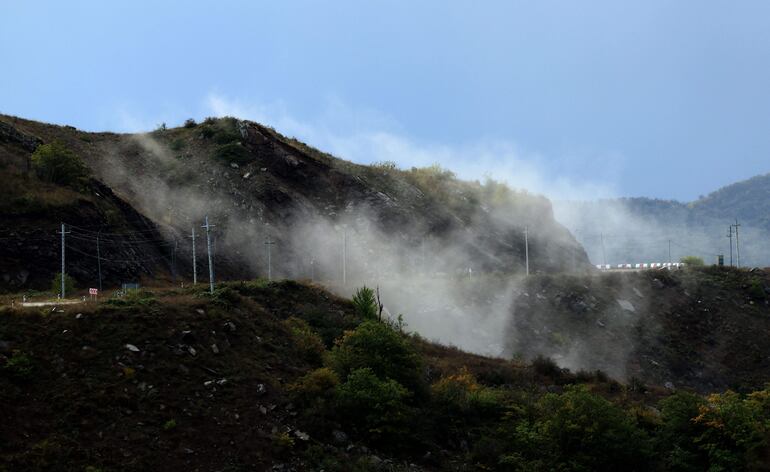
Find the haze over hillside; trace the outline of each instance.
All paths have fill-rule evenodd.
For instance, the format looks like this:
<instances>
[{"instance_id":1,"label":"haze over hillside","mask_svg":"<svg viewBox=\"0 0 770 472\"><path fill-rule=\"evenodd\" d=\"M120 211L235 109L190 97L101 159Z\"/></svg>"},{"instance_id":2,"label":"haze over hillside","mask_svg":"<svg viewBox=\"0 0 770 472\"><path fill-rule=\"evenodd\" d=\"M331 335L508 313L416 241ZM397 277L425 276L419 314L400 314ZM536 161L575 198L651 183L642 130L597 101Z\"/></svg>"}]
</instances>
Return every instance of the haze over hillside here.
<instances>
[{"instance_id":1,"label":"haze over hillside","mask_svg":"<svg viewBox=\"0 0 770 472\"><path fill-rule=\"evenodd\" d=\"M741 266L770 267L770 206L770 173L726 186L691 203L643 198L623 198L592 201L555 201L554 208L556 218L570 230L586 249L593 264L609 264L659 262L669 262L669 239L671 243L671 259L676 262L683 256L692 255L701 257L708 263L716 263L718 253L725 256L725 264L730 264L730 249L729 228L738 219ZM737 263L736 239L733 235L733 262Z\"/></svg>"},{"instance_id":2,"label":"haze over hillside","mask_svg":"<svg viewBox=\"0 0 770 472\"><path fill-rule=\"evenodd\" d=\"M140 134L88 133L69 127L51 125L0 115L0 139L8 182L20 182L7 190L5 213L19 222L3 237L12 243L13 252L2 253L5 289L44 288L59 269L56 253L61 221L71 226L67 244L69 271L81 285L98 286L98 270L102 270L108 287L139 278L192 279L192 230L197 231L198 277L207 280L205 233L201 226L206 215L213 226L212 243L217 280L265 277L319 280L345 295L360 285L386 285L390 293L401 293L392 314L405 313L408 322L424 335L479 352L495 354L502 352L502 327L506 324L512 280L500 289L503 296L493 307L467 304L455 287L459 281L492 274L524 274L528 260L531 273L580 272L590 269L585 253L569 232L554 220L549 200L490 180L483 183L458 180L449 170L438 167L402 170L387 162L365 167L338 159L254 122L223 118ZM21 183L34 177L28 170L28 158L37 145L59 142L83 158L95 180L55 202L46 202L40 186ZM139 217L130 217L108 207L85 215L83 208L100 205L113 191L116 199L153 225L136 227ZM407 298L408 289L424 278L433 280L422 292ZM95 254L99 237L104 253Z\"/></svg>"}]
</instances>

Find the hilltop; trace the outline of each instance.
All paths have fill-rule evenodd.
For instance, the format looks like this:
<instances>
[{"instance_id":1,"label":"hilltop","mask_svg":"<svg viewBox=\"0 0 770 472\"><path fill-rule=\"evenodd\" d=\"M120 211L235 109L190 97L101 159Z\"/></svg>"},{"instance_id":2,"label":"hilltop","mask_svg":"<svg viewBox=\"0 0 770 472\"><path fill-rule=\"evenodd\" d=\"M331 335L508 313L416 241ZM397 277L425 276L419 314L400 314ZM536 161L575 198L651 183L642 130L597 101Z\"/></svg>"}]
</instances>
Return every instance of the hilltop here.
<instances>
[{"instance_id":1,"label":"hilltop","mask_svg":"<svg viewBox=\"0 0 770 472\"><path fill-rule=\"evenodd\" d=\"M530 264L534 271L548 272L587 269L586 254L566 229L554 220L550 202L545 198L510 189L496 182L464 182L440 167L400 170L388 162L370 166L358 165L333 157L259 124L234 118L208 119L200 124L189 120L184 126L137 134L88 133L70 127L47 124L0 115L3 174L34 179L29 168L29 156L40 143L61 143L81 158L89 170L94 185L100 185L155 225L160 237L138 238L146 242L158 242L163 259L153 259L153 276L192 278L190 234L193 227L198 231L198 241L203 243L201 224L206 214L216 227L213 243L217 256L217 275L224 278L248 278L267 275L267 239L275 242L271 273L280 277L341 279L343 244L346 251L346 271L349 278L363 280L406 272L522 272L525 262L523 230L528 227ZM104 217L70 218L48 212L39 226L48 234L59 221L111 233L140 233L110 229ZM94 284L96 273L80 265L72 273L81 284ZM113 221L129 227L135 218L111 213ZM5 237L30 238L32 233L17 232ZM80 234L93 245L94 233ZM76 246L79 251L91 254L94 248ZM136 276L129 270L122 281ZM40 287L17 284L14 288ZM81 194L95 194L86 187ZM55 233L47 243L53 247ZM80 198L70 195L70 204ZM107 265L118 256L106 258Z\"/></svg>"}]
</instances>

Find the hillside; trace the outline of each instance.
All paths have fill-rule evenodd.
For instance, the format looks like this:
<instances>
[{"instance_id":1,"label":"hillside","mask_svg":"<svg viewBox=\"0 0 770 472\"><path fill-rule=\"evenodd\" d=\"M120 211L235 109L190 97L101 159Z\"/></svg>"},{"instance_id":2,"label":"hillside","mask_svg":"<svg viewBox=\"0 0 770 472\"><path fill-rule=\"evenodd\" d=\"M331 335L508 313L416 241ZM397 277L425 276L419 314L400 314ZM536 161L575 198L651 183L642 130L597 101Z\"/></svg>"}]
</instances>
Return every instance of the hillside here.
<instances>
[{"instance_id":1,"label":"hillside","mask_svg":"<svg viewBox=\"0 0 770 472\"><path fill-rule=\"evenodd\" d=\"M642 198L605 199L596 201L559 201L554 204L556 219L565 225L585 248L594 264L611 264L663 262L676 261L685 256L699 256L709 264L716 263L718 254L724 255L726 265L730 264L730 241L727 232L732 231L733 264L738 264L738 250L734 233L729 227L739 220L740 264L746 267L770 267L770 253L765 242L770 235L765 213L766 200L758 196L770 189L764 176L746 182L756 181L758 186L744 196L738 190L743 184L736 184L692 203Z\"/></svg>"},{"instance_id":2,"label":"hillside","mask_svg":"<svg viewBox=\"0 0 770 472\"><path fill-rule=\"evenodd\" d=\"M41 179L33 172L29 172L31 152L43 142L37 138L20 132L0 121L0 174L4 183L0 188L0 217L3 224L0 230L0 292L49 289L54 275L60 270L61 248L60 232L62 221L68 224L67 246L69 255L66 271L83 284L98 287L97 235L99 235L99 250L102 261L101 272L104 286L115 287L122 282L169 277L172 254L155 224L113 193L111 189L98 180L87 178L73 186L62 185Z\"/></svg>"},{"instance_id":3,"label":"hillside","mask_svg":"<svg viewBox=\"0 0 770 472\"><path fill-rule=\"evenodd\" d=\"M713 267L696 270L604 274L596 277L552 276L532 277L524 283L510 309L506 350L509 356L531 359L540 356L554 359L559 365L576 370L602 369L615 379L711 392L729 389L748 391L763 387L770 379L770 338L770 274L759 269L752 272Z\"/></svg>"},{"instance_id":4,"label":"hillside","mask_svg":"<svg viewBox=\"0 0 770 472\"><path fill-rule=\"evenodd\" d=\"M705 398L635 382L620 385L601 372L571 374L540 358L531 365L472 355L405 334L396 320L376 321L355 304L307 284L259 281L225 283L211 296L202 288L144 290L106 301L48 309L0 308L0 470L126 471L141 470L405 471L536 470L679 470L683 460L695 470L729 466L740 470L765 470L770 449L767 443L767 390L744 396L727 392Z\"/></svg>"},{"instance_id":5,"label":"hillside","mask_svg":"<svg viewBox=\"0 0 770 472\"><path fill-rule=\"evenodd\" d=\"M732 215L748 225L770 231L770 173L753 177L749 179L726 186L692 203L694 213L700 215Z\"/></svg>"},{"instance_id":6,"label":"hillside","mask_svg":"<svg viewBox=\"0 0 770 472\"><path fill-rule=\"evenodd\" d=\"M23 136L27 145L11 153L4 152L3 160L24 171L26 159L36 143L61 142L84 160L94 177L143 216L158 225L165 246L176 246L174 270L188 281L192 277L190 238L192 227L198 231L198 255L205 251L201 225L206 214L215 226L213 239L218 277L245 278L268 275L267 240L272 241L271 273L279 277L341 280L344 253L345 277L351 280L371 280L407 273L521 272L524 267L524 227L528 227L530 264L533 271L581 270L587 267L586 255L567 230L554 221L550 204L545 198L511 190L499 183L460 182L450 171L439 168L400 170L389 164L361 166L329 156L262 125L232 118L210 119L200 124L189 122L182 127L141 134L86 133L70 127L51 125L0 115L7 136ZM95 273L75 275L83 285L93 283Z\"/></svg>"}]
</instances>

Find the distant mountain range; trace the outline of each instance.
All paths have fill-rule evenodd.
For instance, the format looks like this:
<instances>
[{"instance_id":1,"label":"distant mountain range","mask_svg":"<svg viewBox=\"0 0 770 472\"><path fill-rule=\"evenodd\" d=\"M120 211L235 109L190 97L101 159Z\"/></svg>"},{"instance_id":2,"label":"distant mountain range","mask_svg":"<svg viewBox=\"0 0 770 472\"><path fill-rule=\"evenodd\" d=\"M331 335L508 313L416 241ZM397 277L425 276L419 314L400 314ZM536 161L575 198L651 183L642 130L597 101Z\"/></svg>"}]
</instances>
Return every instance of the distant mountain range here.
<instances>
[{"instance_id":1,"label":"distant mountain range","mask_svg":"<svg viewBox=\"0 0 770 472\"><path fill-rule=\"evenodd\" d=\"M644 198L623 198L594 201L561 201L553 203L556 219L569 228L586 249L592 262L614 264L644 262L666 262L669 258L669 240L672 260L686 255L702 256L708 263L715 262L718 254L725 255L726 264L730 263L730 227L738 219L738 237L741 265L770 266L770 173L726 186L690 203ZM738 250L733 233L733 261L737 264Z\"/></svg>"}]
</instances>

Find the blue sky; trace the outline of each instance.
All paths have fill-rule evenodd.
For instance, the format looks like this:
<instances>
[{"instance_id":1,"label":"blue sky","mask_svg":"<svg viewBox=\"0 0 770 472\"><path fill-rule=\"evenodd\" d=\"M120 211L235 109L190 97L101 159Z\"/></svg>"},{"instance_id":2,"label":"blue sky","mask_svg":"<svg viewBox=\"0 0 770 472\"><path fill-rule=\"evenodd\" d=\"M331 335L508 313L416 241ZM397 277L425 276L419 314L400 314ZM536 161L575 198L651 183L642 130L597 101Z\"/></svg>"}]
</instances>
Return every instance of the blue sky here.
<instances>
[{"instance_id":1,"label":"blue sky","mask_svg":"<svg viewBox=\"0 0 770 472\"><path fill-rule=\"evenodd\" d=\"M553 197L644 196L690 200L728 183L770 171L770 2L664 1L292 1L142 2L0 0L0 112L93 130L137 131L154 128L158 123L179 124L186 118L232 113L264 122L339 156L361 162L390 159L406 167L438 162L471 179L490 175Z\"/></svg>"}]
</instances>

